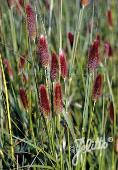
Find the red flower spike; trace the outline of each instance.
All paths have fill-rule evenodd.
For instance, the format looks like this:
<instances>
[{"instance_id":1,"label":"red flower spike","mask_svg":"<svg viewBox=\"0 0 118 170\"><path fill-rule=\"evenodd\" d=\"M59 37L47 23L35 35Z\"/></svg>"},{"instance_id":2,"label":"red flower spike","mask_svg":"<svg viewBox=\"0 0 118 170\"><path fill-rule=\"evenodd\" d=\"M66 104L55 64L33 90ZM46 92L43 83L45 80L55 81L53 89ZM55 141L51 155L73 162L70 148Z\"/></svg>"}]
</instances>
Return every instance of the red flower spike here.
<instances>
[{"instance_id":1,"label":"red flower spike","mask_svg":"<svg viewBox=\"0 0 118 170\"><path fill-rule=\"evenodd\" d=\"M41 63L44 67L47 67L49 63L49 58L48 45L47 41L44 35L41 35L38 40L38 46L37 44L39 58Z\"/></svg>"},{"instance_id":2,"label":"red flower spike","mask_svg":"<svg viewBox=\"0 0 118 170\"><path fill-rule=\"evenodd\" d=\"M97 101L102 94L102 88L103 80L103 76L100 74L98 74L94 82L93 91L92 95L94 96L92 96L94 101Z\"/></svg>"},{"instance_id":3,"label":"red flower spike","mask_svg":"<svg viewBox=\"0 0 118 170\"><path fill-rule=\"evenodd\" d=\"M93 71L98 67L100 59L99 54L99 42L100 44L99 40L95 39L97 40L94 40L94 41L90 48L88 56L88 67L90 71Z\"/></svg>"},{"instance_id":4,"label":"red flower spike","mask_svg":"<svg viewBox=\"0 0 118 170\"><path fill-rule=\"evenodd\" d=\"M20 98L25 109L28 108L28 101L26 91L22 88L21 87L19 91L20 97Z\"/></svg>"},{"instance_id":5,"label":"red flower spike","mask_svg":"<svg viewBox=\"0 0 118 170\"><path fill-rule=\"evenodd\" d=\"M86 6L89 4L89 0L80 0L80 2L81 6L85 7Z\"/></svg>"},{"instance_id":6,"label":"red flower spike","mask_svg":"<svg viewBox=\"0 0 118 170\"><path fill-rule=\"evenodd\" d=\"M73 47L74 37L74 35L70 32L69 31L67 35L68 37L68 38L71 48Z\"/></svg>"},{"instance_id":7,"label":"red flower spike","mask_svg":"<svg viewBox=\"0 0 118 170\"><path fill-rule=\"evenodd\" d=\"M59 60L60 68L61 76L64 78L66 78L68 74L68 69L67 64L66 57L63 51L61 50L59 53Z\"/></svg>"},{"instance_id":8,"label":"red flower spike","mask_svg":"<svg viewBox=\"0 0 118 170\"><path fill-rule=\"evenodd\" d=\"M56 79L57 76L59 71L59 67L58 60L56 54L57 53L52 53L51 58L52 56L51 60L51 64L50 73L51 79L52 81Z\"/></svg>"},{"instance_id":9,"label":"red flower spike","mask_svg":"<svg viewBox=\"0 0 118 170\"><path fill-rule=\"evenodd\" d=\"M53 98L54 104L54 109L56 113L61 113L62 111L63 106L62 97L62 92L61 85L58 81L56 84L55 82L54 89L54 95L53 93L54 99Z\"/></svg>"},{"instance_id":10,"label":"red flower spike","mask_svg":"<svg viewBox=\"0 0 118 170\"><path fill-rule=\"evenodd\" d=\"M107 11L107 19L109 27L112 27L113 25L112 12L110 9L108 10Z\"/></svg>"},{"instance_id":11,"label":"red flower spike","mask_svg":"<svg viewBox=\"0 0 118 170\"><path fill-rule=\"evenodd\" d=\"M23 6L24 2L24 0L20 0L18 1L19 3L20 6L21 4L21 8Z\"/></svg>"},{"instance_id":12,"label":"red flower spike","mask_svg":"<svg viewBox=\"0 0 118 170\"><path fill-rule=\"evenodd\" d=\"M111 46L109 42L105 42L104 47L104 52L107 57L111 57L113 55L113 51Z\"/></svg>"},{"instance_id":13,"label":"red flower spike","mask_svg":"<svg viewBox=\"0 0 118 170\"><path fill-rule=\"evenodd\" d=\"M39 90L40 104L41 110L46 117L48 117L50 112L50 106L49 99L46 89L45 84L44 86L43 84L39 86Z\"/></svg>"},{"instance_id":14,"label":"red flower spike","mask_svg":"<svg viewBox=\"0 0 118 170\"><path fill-rule=\"evenodd\" d=\"M24 69L26 61L26 59L25 55L24 55L20 57L19 62L19 70L22 71Z\"/></svg>"},{"instance_id":15,"label":"red flower spike","mask_svg":"<svg viewBox=\"0 0 118 170\"><path fill-rule=\"evenodd\" d=\"M25 9L26 9L27 20L27 24L29 36L31 39L32 40L34 41L36 37L36 15L32 8L30 4L27 4Z\"/></svg>"},{"instance_id":16,"label":"red flower spike","mask_svg":"<svg viewBox=\"0 0 118 170\"><path fill-rule=\"evenodd\" d=\"M13 71L11 66L8 60L9 59L4 59L4 61L3 62L7 70L7 72L11 80L13 80Z\"/></svg>"},{"instance_id":17,"label":"red flower spike","mask_svg":"<svg viewBox=\"0 0 118 170\"><path fill-rule=\"evenodd\" d=\"M109 109L110 119L113 124L114 121L114 109L113 102L110 102Z\"/></svg>"}]
</instances>

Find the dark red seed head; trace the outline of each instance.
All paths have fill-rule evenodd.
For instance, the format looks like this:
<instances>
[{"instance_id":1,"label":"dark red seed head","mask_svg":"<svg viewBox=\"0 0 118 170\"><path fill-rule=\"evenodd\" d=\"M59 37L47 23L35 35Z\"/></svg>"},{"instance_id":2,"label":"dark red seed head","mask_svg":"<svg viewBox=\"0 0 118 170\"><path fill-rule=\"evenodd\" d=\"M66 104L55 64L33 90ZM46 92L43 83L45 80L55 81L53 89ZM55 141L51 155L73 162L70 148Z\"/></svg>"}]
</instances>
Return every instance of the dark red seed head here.
<instances>
[{"instance_id":1,"label":"dark red seed head","mask_svg":"<svg viewBox=\"0 0 118 170\"><path fill-rule=\"evenodd\" d=\"M28 101L26 91L22 88L20 88L19 92L21 101L25 109L28 108Z\"/></svg>"},{"instance_id":2,"label":"dark red seed head","mask_svg":"<svg viewBox=\"0 0 118 170\"><path fill-rule=\"evenodd\" d=\"M45 85L44 86L43 84L39 86L39 90L40 104L41 110L43 114L47 117L49 116L50 110L49 95L48 97L47 91Z\"/></svg>"},{"instance_id":3,"label":"dark red seed head","mask_svg":"<svg viewBox=\"0 0 118 170\"><path fill-rule=\"evenodd\" d=\"M103 76L100 74L98 74L94 82L93 88L92 97L94 101L97 101L102 94L102 88L103 80Z\"/></svg>"},{"instance_id":4,"label":"dark red seed head","mask_svg":"<svg viewBox=\"0 0 118 170\"><path fill-rule=\"evenodd\" d=\"M109 113L111 122L113 123L114 121L114 109L113 102L110 102L109 109Z\"/></svg>"},{"instance_id":5,"label":"dark red seed head","mask_svg":"<svg viewBox=\"0 0 118 170\"><path fill-rule=\"evenodd\" d=\"M58 81L56 84L55 82L54 89L54 95L53 93L54 99L53 98L54 104L54 109L56 113L61 113L62 111L63 106L62 97L62 90L61 85Z\"/></svg>"},{"instance_id":6,"label":"dark red seed head","mask_svg":"<svg viewBox=\"0 0 118 170\"><path fill-rule=\"evenodd\" d=\"M64 78L66 78L68 74L68 68L65 54L62 50L59 52L59 58L60 70L61 76Z\"/></svg>"},{"instance_id":7,"label":"dark red seed head","mask_svg":"<svg viewBox=\"0 0 118 170\"><path fill-rule=\"evenodd\" d=\"M31 39L31 40L35 40L36 36L36 15L32 8L30 4L27 4L25 8L26 10L27 24L27 25L29 36Z\"/></svg>"},{"instance_id":8,"label":"dark red seed head","mask_svg":"<svg viewBox=\"0 0 118 170\"><path fill-rule=\"evenodd\" d=\"M24 69L26 61L26 57L27 56L23 55L21 57L20 55L19 64L19 70L22 71Z\"/></svg>"},{"instance_id":9,"label":"dark red seed head","mask_svg":"<svg viewBox=\"0 0 118 170\"><path fill-rule=\"evenodd\" d=\"M96 39L96 41L95 39L89 50L88 57L88 65L89 71L93 71L98 67L100 59L99 54L99 42L100 44L99 40Z\"/></svg>"},{"instance_id":10,"label":"dark red seed head","mask_svg":"<svg viewBox=\"0 0 118 170\"><path fill-rule=\"evenodd\" d=\"M74 37L73 33L69 32L67 33L69 34L67 34L69 42L71 47L73 47Z\"/></svg>"},{"instance_id":11,"label":"dark red seed head","mask_svg":"<svg viewBox=\"0 0 118 170\"><path fill-rule=\"evenodd\" d=\"M41 63L44 67L47 67L49 63L49 58L48 45L46 37L43 35L41 35L38 40L38 46L37 44L38 51L39 59Z\"/></svg>"},{"instance_id":12,"label":"dark red seed head","mask_svg":"<svg viewBox=\"0 0 118 170\"><path fill-rule=\"evenodd\" d=\"M13 80L13 71L8 59L4 59L4 61L3 62L7 70L7 72L11 80Z\"/></svg>"},{"instance_id":13,"label":"dark red seed head","mask_svg":"<svg viewBox=\"0 0 118 170\"><path fill-rule=\"evenodd\" d=\"M24 3L24 0L18 0L19 6L20 4L22 8L23 5Z\"/></svg>"},{"instance_id":14,"label":"dark red seed head","mask_svg":"<svg viewBox=\"0 0 118 170\"><path fill-rule=\"evenodd\" d=\"M53 52L51 56L51 62L50 75L52 81L55 80L58 74L59 70L59 65L56 53Z\"/></svg>"},{"instance_id":15,"label":"dark red seed head","mask_svg":"<svg viewBox=\"0 0 118 170\"><path fill-rule=\"evenodd\" d=\"M108 10L107 11L107 20L109 27L112 27L113 25L112 12L110 9Z\"/></svg>"},{"instance_id":16,"label":"dark red seed head","mask_svg":"<svg viewBox=\"0 0 118 170\"><path fill-rule=\"evenodd\" d=\"M109 42L105 42L104 45L104 52L106 56L107 57L111 57L113 55L113 51L110 43Z\"/></svg>"}]
</instances>

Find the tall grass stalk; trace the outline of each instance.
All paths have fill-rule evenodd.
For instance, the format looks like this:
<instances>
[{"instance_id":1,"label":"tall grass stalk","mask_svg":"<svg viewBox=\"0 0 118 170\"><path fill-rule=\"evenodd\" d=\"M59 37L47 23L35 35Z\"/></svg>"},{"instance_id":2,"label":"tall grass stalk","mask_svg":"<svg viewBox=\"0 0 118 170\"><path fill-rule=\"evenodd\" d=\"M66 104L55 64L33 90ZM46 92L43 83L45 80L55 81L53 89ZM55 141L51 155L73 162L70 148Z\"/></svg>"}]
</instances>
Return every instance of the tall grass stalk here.
<instances>
[{"instance_id":1,"label":"tall grass stalk","mask_svg":"<svg viewBox=\"0 0 118 170\"><path fill-rule=\"evenodd\" d=\"M2 72L3 80L4 87L6 100L7 112L8 122L8 126L10 138L11 152L11 157L13 161L15 160L14 155L14 147L12 135L12 132L11 119L10 111L9 98L7 86L7 84L4 71L2 59L1 54L0 55L0 64Z\"/></svg>"}]
</instances>

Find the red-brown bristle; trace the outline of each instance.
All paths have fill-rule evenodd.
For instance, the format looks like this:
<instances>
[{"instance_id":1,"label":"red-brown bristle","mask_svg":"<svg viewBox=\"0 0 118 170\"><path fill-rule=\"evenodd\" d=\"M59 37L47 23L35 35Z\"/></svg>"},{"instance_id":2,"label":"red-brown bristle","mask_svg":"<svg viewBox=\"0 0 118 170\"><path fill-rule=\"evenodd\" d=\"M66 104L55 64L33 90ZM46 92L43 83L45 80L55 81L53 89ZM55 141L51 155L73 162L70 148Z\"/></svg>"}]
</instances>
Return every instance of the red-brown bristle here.
<instances>
[{"instance_id":1,"label":"red-brown bristle","mask_svg":"<svg viewBox=\"0 0 118 170\"><path fill-rule=\"evenodd\" d=\"M100 74L98 74L94 82L93 89L93 94L92 92L93 97L92 95L94 101L97 101L102 94L102 88L103 80L103 76Z\"/></svg>"},{"instance_id":2,"label":"red-brown bristle","mask_svg":"<svg viewBox=\"0 0 118 170\"><path fill-rule=\"evenodd\" d=\"M53 93L54 99L53 98L54 102L54 109L56 113L61 113L62 111L63 106L62 97L62 90L61 85L58 81L56 84L55 82L54 89L54 95Z\"/></svg>"},{"instance_id":3,"label":"red-brown bristle","mask_svg":"<svg viewBox=\"0 0 118 170\"><path fill-rule=\"evenodd\" d=\"M45 85L44 86L43 84L39 86L39 91L40 103L41 111L43 112L44 116L47 116L45 117L49 116L50 110L49 95L48 97L47 91Z\"/></svg>"},{"instance_id":4,"label":"red-brown bristle","mask_svg":"<svg viewBox=\"0 0 118 170\"><path fill-rule=\"evenodd\" d=\"M114 109L113 102L110 102L109 109L110 119L113 124L114 121Z\"/></svg>"},{"instance_id":5,"label":"red-brown bristle","mask_svg":"<svg viewBox=\"0 0 118 170\"><path fill-rule=\"evenodd\" d=\"M89 71L93 71L98 67L100 59L99 54L99 42L100 44L99 40L96 39L91 46L88 54L88 65Z\"/></svg>"},{"instance_id":6,"label":"red-brown bristle","mask_svg":"<svg viewBox=\"0 0 118 170\"><path fill-rule=\"evenodd\" d=\"M25 55L21 56L20 55L19 64L19 70L22 71L24 69L26 61L26 59Z\"/></svg>"},{"instance_id":7,"label":"red-brown bristle","mask_svg":"<svg viewBox=\"0 0 118 170\"><path fill-rule=\"evenodd\" d=\"M59 70L59 65L56 53L52 53L51 58L51 63L50 74L51 80L55 80L58 74Z\"/></svg>"},{"instance_id":8,"label":"red-brown bristle","mask_svg":"<svg viewBox=\"0 0 118 170\"><path fill-rule=\"evenodd\" d=\"M65 54L62 50L59 52L59 58L60 70L61 76L64 78L66 78L68 74L68 68Z\"/></svg>"},{"instance_id":9,"label":"red-brown bristle","mask_svg":"<svg viewBox=\"0 0 118 170\"><path fill-rule=\"evenodd\" d=\"M38 40L38 46L37 44L39 58L41 63L44 67L47 67L49 63L49 59L48 44L46 38L44 35L41 35Z\"/></svg>"},{"instance_id":10,"label":"red-brown bristle","mask_svg":"<svg viewBox=\"0 0 118 170\"><path fill-rule=\"evenodd\" d=\"M26 10L27 20L27 24L29 35L29 37L32 38L30 39L34 41L36 37L36 15L32 8L30 4L27 4L25 8Z\"/></svg>"},{"instance_id":11,"label":"red-brown bristle","mask_svg":"<svg viewBox=\"0 0 118 170\"><path fill-rule=\"evenodd\" d=\"M68 35L68 38L71 48L73 47L74 37L73 33L69 32L68 31L67 37Z\"/></svg>"},{"instance_id":12,"label":"red-brown bristle","mask_svg":"<svg viewBox=\"0 0 118 170\"><path fill-rule=\"evenodd\" d=\"M13 71L8 59L4 59L4 61L3 62L7 70L7 72L11 80L13 80Z\"/></svg>"},{"instance_id":13,"label":"red-brown bristle","mask_svg":"<svg viewBox=\"0 0 118 170\"><path fill-rule=\"evenodd\" d=\"M107 11L107 20L109 27L112 27L113 25L112 12L110 9L108 10Z\"/></svg>"},{"instance_id":14,"label":"red-brown bristle","mask_svg":"<svg viewBox=\"0 0 118 170\"><path fill-rule=\"evenodd\" d=\"M105 42L104 45L104 52L106 56L107 57L111 57L113 55L113 51L110 43L109 42Z\"/></svg>"},{"instance_id":15,"label":"red-brown bristle","mask_svg":"<svg viewBox=\"0 0 118 170\"><path fill-rule=\"evenodd\" d=\"M22 88L21 87L19 91L20 97L20 98L25 109L28 108L28 101L26 91Z\"/></svg>"}]
</instances>

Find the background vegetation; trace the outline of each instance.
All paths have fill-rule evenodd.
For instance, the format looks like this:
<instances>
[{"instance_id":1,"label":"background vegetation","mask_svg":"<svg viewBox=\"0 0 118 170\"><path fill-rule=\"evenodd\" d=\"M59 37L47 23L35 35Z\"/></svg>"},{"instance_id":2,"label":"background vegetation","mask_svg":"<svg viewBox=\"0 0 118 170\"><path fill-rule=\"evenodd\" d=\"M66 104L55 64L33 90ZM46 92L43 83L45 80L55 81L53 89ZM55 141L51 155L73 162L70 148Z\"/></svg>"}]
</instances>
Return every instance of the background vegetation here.
<instances>
[{"instance_id":1,"label":"background vegetation","mask_svg":"<svg viewBox=\"0 0 118 170\"><path fill-rule=\"evenodd\" d=\"M79 0L29 0L24 0L22 5L18 3L23 1L16 1L17 5L12 1L0 0L0 169L6 170L11 169L38 169L77 170L81 169L100 170L118 170L118 129L117 125L118 121L118 38L118 4L117 0L92 0L87 5L81 4ZM37 46L38 38L41 34L46 35L50 54L54 52L58 55L61 48L65 53L68 65L68 76L63 79L60 75L52 82L50 79L50 72L42 66L37 55ZM54 111L52 106L50 115L47 119L41 111L39 99L39 85L44 84L50 96L50 102L52 105L53 92L52 87L57 81L61 82L63 99L63 108L61 113L57 114ZM85 136L85 141L89 138L95 140L99 137L106 141L109 137L113 137L113 142L108 142L108 147L104 150L96 150L89 153L84 153L79 158L77 166L73 166L72 161L74 154L72 148L76 148L74 141ZM88 60L88 52L96 37L100 37L99 53L100 57L99 66L90 74L87 66ZM29 2L36 15L36 38L33 42L28 34L27 15L25 8ZM97 88L102 88L102 93L96 102L92 100L93 87L97 74L103 75L103 81L102 86ZM111 46L112 50L111 54L105 52L105 45L106 41ZM68 31L74 35L74 40L71 47ZM24 89L27 96L27 101L20 94L20 89ZM19 64L21 57L25 63L21 69ZM28 107L24 107L23 100L28 103ZM107 15L110 9L112 17ZM8 5L8 2L13 2L13 5ZM29 21L33 23L35 21Z\"/></svg>"}]
</instances>

